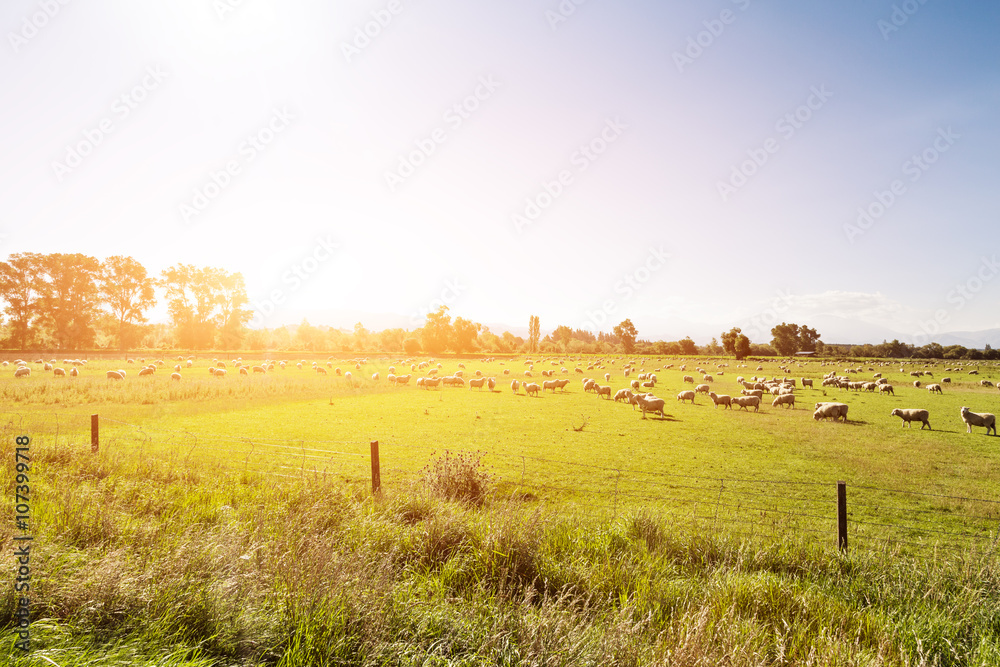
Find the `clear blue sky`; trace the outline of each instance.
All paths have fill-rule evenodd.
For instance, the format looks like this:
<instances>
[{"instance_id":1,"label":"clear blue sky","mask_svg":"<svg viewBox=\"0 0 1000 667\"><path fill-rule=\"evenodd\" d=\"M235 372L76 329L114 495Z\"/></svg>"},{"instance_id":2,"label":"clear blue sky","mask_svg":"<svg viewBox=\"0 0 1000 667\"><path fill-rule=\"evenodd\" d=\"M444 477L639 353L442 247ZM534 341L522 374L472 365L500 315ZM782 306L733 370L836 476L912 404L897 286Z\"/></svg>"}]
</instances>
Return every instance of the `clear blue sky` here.
<instances>
[{"instance_id":1,"label":"clear blue sky","mask_svg":"<svg viewBox=\"0 0 1000 667\"><path fill-rule=\"evenodd\" d=\"M763 343L772 318L817 326L828 340L864 330L920 334L935 317L942 331L1000 327L1000 206L996 192L1000 173L1000 3L722 0L707 2L514 1L481 3L435 0L337 3L265 0L174 0L168 3L10 1L0 7L0 255L25 251L132 255L154 273L179 262L241 271L260 312L254 323L272 326L315 310L310 322L350 327L364 313L395 313L413 320L438 301L473 321L524 326L537 313L546 332L559 324L607 330L629 316L643 337L704 339L737 325Z\"/></svg>"}]
</instances>

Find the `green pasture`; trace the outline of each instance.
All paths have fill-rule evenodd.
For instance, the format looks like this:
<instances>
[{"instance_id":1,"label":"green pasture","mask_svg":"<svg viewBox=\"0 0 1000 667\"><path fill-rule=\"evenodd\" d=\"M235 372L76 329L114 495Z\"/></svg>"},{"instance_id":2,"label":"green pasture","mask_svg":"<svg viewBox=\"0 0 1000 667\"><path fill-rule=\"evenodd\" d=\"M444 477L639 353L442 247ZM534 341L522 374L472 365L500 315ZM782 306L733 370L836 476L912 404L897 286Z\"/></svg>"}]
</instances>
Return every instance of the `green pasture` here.
<instances>
[{"instance_id":1,"label":"green pasture","mask_svg":"<svg viewBox=\"0 0 1000 667\"><path fill-rule=\"evenodd\" d=\"M317 355L281 356L291 362L266 374L240 375L228 358L226 378L210 377L215 358L196 356L179 381L169 379L176 359L168 355L153 376L138 377L139 359L90 360L76 377L54 377L33 362L31 377L14 379L12 366L0 367L3 455L13 460L13 436L32 436L35 642L44 655L22 664L429 664L734 664L972 665L1000 660L1000 579L996 567L998 438L965 430L958 408L1000 413L1000 391L978 382L1000 378L996 365L945 372L946 362L792 363L694 359L638 359L631 378L622 375L623 358L536 359L529 380L541 383L543 369L572 380L565 390L531 397L510 390L511 379L525 380L525 359L440 359L440 374L496 377L496 390L415 386L428 372L398 358L369 357L363 362ZM738 396L737 376L813 378L816 388L798 388L796 408L772 407L766 399L759 412L721 409L699 394L693 406L674 400L699 365L712 376L713 391ZM622 389L639 372L656 372L655 394L668 400L662 420L583 391L583 376ZM853 380L882 373L895 386L895 396L822 388L821 377L851 367ZM849 553L836 551L836 481L848 483ZM491 489L484 501L465 503L440 497L442 477ZM933 430L905 429L889 414L895 407L928 409ZM847 424L814 421L817 401L841 401L850 405ZM9 586L0 600L0 641L13 643L14 594ZM912 386L915 369L953 378L940 396ZM372 497L369 458L371 441L379 442L383 495ZM6 553L13 551L13 497L0 527ZM100 415L100 452L90 452L90 417ZM408 386L388 386L389 367L413 375ZM123 382L104 377L112 369L127 370ZM446 450L456 467L441 473ZM13 489L14 473L7 466L3 480Z\"/></svg>"}]
</instances>

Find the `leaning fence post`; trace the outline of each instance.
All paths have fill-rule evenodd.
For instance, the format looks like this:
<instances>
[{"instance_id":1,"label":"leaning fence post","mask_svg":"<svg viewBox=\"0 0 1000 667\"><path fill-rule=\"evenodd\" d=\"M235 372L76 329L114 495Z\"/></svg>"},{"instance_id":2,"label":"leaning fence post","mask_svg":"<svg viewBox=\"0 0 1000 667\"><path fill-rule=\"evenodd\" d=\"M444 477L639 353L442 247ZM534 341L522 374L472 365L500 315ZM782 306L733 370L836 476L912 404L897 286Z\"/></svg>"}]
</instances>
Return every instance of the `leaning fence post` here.
<instances>
[{"instance_id":1,"label":"leaning fence post","mask_svg":"<svg viewBox=\"0 0 1000 667\"><path fill-rule=\"evenodd\" d=\"M846 482L842 481L838 481L837 486L838 524L838 544L840 551L846 552L848 547L847 536L847 511L846 488Z\"/></svg>"},{"instance_id":2,"label":"leaning fence post","mask_svg":"<svg viewBox=\"0 0 1000 667\"><path fill-rule=\"evenodd\" d=\"M99 417L96 413L91 416L91 445L93 453L97 453L99 449Z\"/></svg>"},{"instance_id":3,"label":"leaning fence post","mask_svg":"<svg viewBox=\"0 0 1000 667\"><path fill-rule=\"evenodd\" d=\"M380 467L379 456L378 441L371 441L370 445L371 457L371 465L372 491L374 495L378 495L381 489L380 476Z\"/></svg>"}]
</instances>

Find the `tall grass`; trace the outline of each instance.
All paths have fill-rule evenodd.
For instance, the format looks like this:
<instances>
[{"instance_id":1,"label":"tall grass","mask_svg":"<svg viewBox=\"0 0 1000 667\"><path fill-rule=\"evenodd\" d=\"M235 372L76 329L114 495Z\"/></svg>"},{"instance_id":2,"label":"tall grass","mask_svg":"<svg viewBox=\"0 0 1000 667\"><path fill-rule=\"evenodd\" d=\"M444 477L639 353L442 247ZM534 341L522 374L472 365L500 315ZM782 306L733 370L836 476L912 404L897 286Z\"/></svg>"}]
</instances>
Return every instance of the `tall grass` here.
<instances>
[{"instance_id":1,"label":"tall grass","mask_svg":"<svg viewBox=\"0 0 1000 667\"><path fill-rule=\"evenodd\" d=\"M146 457L140 462L120 453L83 454L67 447L41 443L33 447L32 495L35 542L32 553L35 661L45 656L57 664L480 665L980 665L1000 662L1000 573L994 553L965 553L919 561L891 551L843 555L788 537L766 542L720 532L691 532L666 516L638 510L609 521L556 510L541 502L499 493L479 460L429 460L428 469L441 483L393 489L374 499L366 488L314 480L292 482L210 466L187 469L179 461ZM6 585L0 602L1 642L13 647L14 590ZM5 554L13 551L12 507L5 506L0 531ZM453 492L474 482L481 493L462 498ZM3 439L0 456L13 461L13 441ZM6 465L0 478L11 489L14 475Z\"/></svg>"}]
</instances>

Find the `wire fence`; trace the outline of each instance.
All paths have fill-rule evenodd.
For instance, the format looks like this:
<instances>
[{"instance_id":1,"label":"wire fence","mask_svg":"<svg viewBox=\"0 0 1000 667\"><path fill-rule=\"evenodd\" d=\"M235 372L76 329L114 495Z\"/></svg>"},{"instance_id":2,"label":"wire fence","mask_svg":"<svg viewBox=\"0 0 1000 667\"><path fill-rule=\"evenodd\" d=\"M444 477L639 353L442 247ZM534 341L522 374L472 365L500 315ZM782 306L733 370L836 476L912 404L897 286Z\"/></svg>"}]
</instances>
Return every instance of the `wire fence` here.
<instances>
[{"instance_id":1,"label":"wire fence","mask_svg":"<svg viewBox=\"0 0 1000 667\"><path fill-rule=\"evenodd\" d=\"M793 536L832 548L845 538L850 549L886 549L922 556L940 553L994 555L1000 533L1000 500L952 494L847 483L846 536L838 526L837 482L807 482L794 480L691 475L644 469L616 468L578 462L495 451L453 453L477 458L498 480L498 490L529 502L543 502L554 511L581 512L599 518L615 518L639 511L670 518L673 525L700 535L721 533L764 541ZM48 413L0 413L0 428L4 436L31 435L34 443L88 455L116 455L139 461L147 458L173 462L187 469L211 468L222 473L263 475L275 483L341 480L353 484L372 484L372 441L285 439L157 428L101 416L96 454L92 442L91 416L55 411ZM424 444L378 442L378 477L383 488L400 487L419 480L426 466L439 452Z\"/></svg>"}]
</instances>

